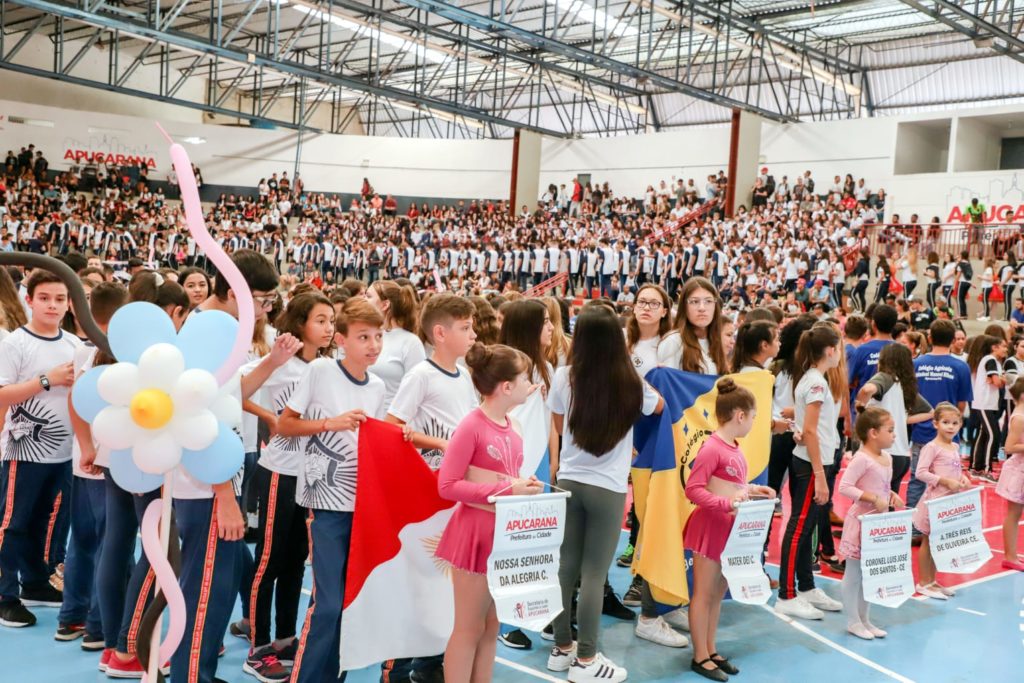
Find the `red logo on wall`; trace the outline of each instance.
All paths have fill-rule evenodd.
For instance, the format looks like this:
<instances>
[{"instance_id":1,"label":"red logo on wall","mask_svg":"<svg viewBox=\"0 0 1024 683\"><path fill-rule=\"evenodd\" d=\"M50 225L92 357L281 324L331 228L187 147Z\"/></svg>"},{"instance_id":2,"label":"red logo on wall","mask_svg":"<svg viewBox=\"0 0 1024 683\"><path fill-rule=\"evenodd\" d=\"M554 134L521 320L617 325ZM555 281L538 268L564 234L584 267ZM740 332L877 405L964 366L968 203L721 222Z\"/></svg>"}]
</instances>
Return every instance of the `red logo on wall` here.
<instances>
[{"instance_id":1,"label":"red logo on wall","mask_svg":"<svg viewBox=\"0 0 1024 683\"><path fill-rule=\"evenodd\" d=\"M125 165L136 166L143 164L150 168L156 169L155 158L137 155L129 155L69 148L64 152L63 159L77 163L104 163L112 165Z\"/></svg>"}]
</instances>

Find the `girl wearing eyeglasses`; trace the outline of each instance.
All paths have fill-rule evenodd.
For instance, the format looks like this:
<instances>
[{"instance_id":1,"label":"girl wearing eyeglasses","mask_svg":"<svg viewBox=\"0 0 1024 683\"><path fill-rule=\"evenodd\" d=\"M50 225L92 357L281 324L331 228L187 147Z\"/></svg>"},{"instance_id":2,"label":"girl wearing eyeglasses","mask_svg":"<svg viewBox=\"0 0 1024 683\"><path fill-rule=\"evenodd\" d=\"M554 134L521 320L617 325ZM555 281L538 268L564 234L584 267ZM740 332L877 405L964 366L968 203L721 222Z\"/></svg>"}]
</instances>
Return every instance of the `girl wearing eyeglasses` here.
<instances>
[{"instance_id":1,"label":"girl wearing eyeglasses","mask_svg":"<svg viewBox=\"0 0 1024 683\"><path fill-rule=\"evenodd\" d=\"M633 365L641 377L645 376L649 370L658 365L658 349L661 339L671 330L670 311L671 304L667 293L661 286L654 284L644 284L637 292L632 314L627 323L627 345Z\"/></svg>"},{"instance_id":2,"label":"girl wearing eyeglasses","mask_svg":"<svg viewBox=\"0 0 1024 683\"><path fill-rule=\"evenodd\" d=\"M664 337L658 348L658 365L672 367L690 372L714 375L729 370L722 338L722 304L719 294L710 281L702 277L691 277L683 286L676 312L676 330Z\"/></svg>"}]
</instances>

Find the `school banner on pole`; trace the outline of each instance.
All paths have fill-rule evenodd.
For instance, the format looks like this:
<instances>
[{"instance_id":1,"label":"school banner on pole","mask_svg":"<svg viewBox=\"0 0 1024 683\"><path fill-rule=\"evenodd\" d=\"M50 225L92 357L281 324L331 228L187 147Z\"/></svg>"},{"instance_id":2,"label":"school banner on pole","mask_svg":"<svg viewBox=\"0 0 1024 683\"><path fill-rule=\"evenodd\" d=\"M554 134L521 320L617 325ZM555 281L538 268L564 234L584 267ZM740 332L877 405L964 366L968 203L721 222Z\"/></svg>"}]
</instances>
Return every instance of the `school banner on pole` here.
<instances>
[{"instance_id":1,"label":"school banner on pole","mask_svg":"<svg viewBox=\"0 0 1024 683\"><path fill-rule=\"evenodd\" d=\"M867 602L894 608L899 606L913 595L915 589L912 571L911 548L912 510L903 510L894 512L861 515L861 561L863 596Z\"/></svg>"},{"instance_id":2,"label":"school banner on pole","mask_svg":"<svg viewBox=\"0 0 1024 683\"><path fill-rule=\"evenodd\" d=\"M503 623L528 630L539 631L556 617L563 609L558 574L561 543L563 539L567 495L564 491L530 496L495 496L495 528L492 552L488 559L487 578L490 592L495 602L498 619Z\"/></svg>"},{"instance_id":3,"label":"school banner on pole","mask_svg":"<svg viewBox=\"0 0 1024 683\"><path fill-rule=\"evenodd\" d=\"M745 604L761 605L766 604L771 595L770 583L761 563L761 554L774 511L775 499L745 501L738 504L733 525L721 557L722 574L726 578L732 599Z\"/></svg>"},{"instance_id":4,"label":"school banner on pole","mask_svg":"<svg viewBox=\"0 0 1024 683\"><path fill-rule=\"evenodd\" d=\"M938 572L971 574L993 556L982 529L981 488L973 488L967 490L926 501L931 529L929 539L931 554Z\"/></svg>"}]
</instances>

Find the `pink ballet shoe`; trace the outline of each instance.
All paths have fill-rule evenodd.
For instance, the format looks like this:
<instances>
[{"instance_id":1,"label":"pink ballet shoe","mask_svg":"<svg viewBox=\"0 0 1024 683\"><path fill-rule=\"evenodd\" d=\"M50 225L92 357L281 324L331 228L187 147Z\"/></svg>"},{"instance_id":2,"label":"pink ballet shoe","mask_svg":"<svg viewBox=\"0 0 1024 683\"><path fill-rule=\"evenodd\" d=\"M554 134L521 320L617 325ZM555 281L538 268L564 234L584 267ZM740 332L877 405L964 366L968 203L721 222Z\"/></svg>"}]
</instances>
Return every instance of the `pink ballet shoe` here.
<instances>
[{"instance_id":1,"label":"pink ballet shoe","mask_svg":"<svg viewBox=\"0 0 1024 683\"><path fill-rule=\"evenodd\" d=\"M1001 564L1002 568L1007 569L1019 571L1024 571L1024 562L1019 560L1017 561L1003 560Z\"/></svg>"}]
</instances>

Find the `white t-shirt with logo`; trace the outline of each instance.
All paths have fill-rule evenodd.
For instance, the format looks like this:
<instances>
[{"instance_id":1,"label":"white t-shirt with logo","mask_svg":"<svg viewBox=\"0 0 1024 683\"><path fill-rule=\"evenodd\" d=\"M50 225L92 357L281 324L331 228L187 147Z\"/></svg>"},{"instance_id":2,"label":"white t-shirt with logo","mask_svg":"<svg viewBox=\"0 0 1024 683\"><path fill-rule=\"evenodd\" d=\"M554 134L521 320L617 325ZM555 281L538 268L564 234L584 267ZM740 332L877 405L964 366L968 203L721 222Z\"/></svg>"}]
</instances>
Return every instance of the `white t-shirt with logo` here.
<instances>
[{"instance_id":1,"label":"white t-shirt with logo","mask_svg":"<svg viewBox=\"0 0 1024 683\"><path fill-rule=\"evenodd\" d=\"M386 389L384 405L390 405L406 373L416 365L426 359L426 355L422 341L414 334L400 327L394 327L384 333L382 350L375 364L369 368L371 372L384 381Z\"/></svg>"},{"instance_id":2,"label":"white t-shirt with logo","mask_svg":"<svg viewBox=\"0 0 1024 683\"><path fill-rule=\"evenodd\" d=\"M387 412L410 426L413 431L447 441L459 422L480 403L468 372L461 367L454 373L450 373L429 359L421 362L407 372ZM443 453L439 448L421 452L425 460L433 470L439 469Z\"/></svg>"},{"instance_id":3,"label":"white t-shirt with logo","mask_svg":"<svg viewBox=\"0 0 1024 683\"><path fill-rule=\"evenodd\" d=\"M677 369L681 367L683 348L683 342L681 336L677 331L665 336L659 344L657 358L659 365ZM709 341L706 337L697 339L702 355L701 365L703 374L718 375L718 369L710 354L710 346Z\"/></svg>"},{"instance_id":4,"label":"white t-shirt with logo","mask_svg":"<svg viewBox=\"0 0 1024 683\"><path fill-rule=\"evenodd\" d=\"M274 371L261 387L261 392L265 406L276 416L280 416L293 392L307 370L308 364L297 356L293 356L285 363ZM300 468L305 446L306 437L284 437L276 433L260 452L259 465L273 472L291 476L297 476ZM242 368L242 375L250 374L263 359L250 362Z\"/></svg>"},{"instance_id":5,"label":"white t-shirt with logo","mask_svg":"<svg viewBox=\"0 0 1024 683\"><path fill-rule=\"evenodd\" d=\"M973 399L970 406L974 410L998 410L1001 389L995 387L988 382L988 378L992 376L1000 377L1004 374L1000 363L993 355L989 354L982 358L974 374L973 383Z\"/></svg>"},{"instance_id":6,"label":"white t-shirt with logo","mask_svg":"<svg viewBox=\"0 0 1024 683\"><path fill-rule=\"evenodd\" d=\"M838 406L831 393L826 377L816 368L811 367L801 378L794 391L795 407L795 422L799 430L803 429L807 406L812 403L821 403L820 412L816 430L819 442L821 461L822 466L830 465L834 462L835 452L840 443L837 426L838 416ZM799 443L794 449L794 455L805 461L811 462L805 443Z\"/></svg>"},{"instance_id":7,"label":"white t-shirt with logo","mask_svg":"<svg viewBox=\"0 0 1024 683\"><path fill-rule=\"evenodd\" d=\"M68 407L69 387L53 386L48 392L42 389L35 395L21 402L7 407L0 442L0 453L3 461L18 461L53 464L71 461L73 436ZM37 379L59 365L73 361L76 350L83 345L78 338L62 331L50 338L40 336L21 326L0 342L0 387Z\"/></svg>"},{"instance_id":8,"label":"white t-shirt with logo","mask_svg":"<svg viewBox=\"0 0 1024 683\"><path fill-rule=\"evenodd\" d=\"M596 486L619 493L626 493L633 450L632 429L608 452L600 456L594 456L577 446L569 429L569 417L572 401L572 391L569 379L569 367L562 367L557 370L548 395L548 406L554 414L564 415L561 450L557 480L569 480ZM642 414L651 415L656 408L660 397L646 382L642 382L643 390Z\"/></svg>"},{"instance_id":9,"label":"white t-shirt with logo","mask_svg":"<svg viewBox=\"0 0 1024 683\"><path fill-rule=\"evenodd\" d=\"M631 355L631 360L638 374L642 378L652 369L658 366L658 353L660 340L660 336L656 336L645 340L638 340L633 347Z\"/></svg>"},{"instance_id":10,"label":"white t-shirt with logo","mask_svg":"<svg viewBox=\"0 0 1024 683\"><path fill-rule=\"evenodd\" d=\"M320 432L307 438L296 485L296 503L308 508L335 511L353 511L356 491L358 452L358 430ZM321 358L311 362L285 405L307 420L320 420L337 416L361 408L369 417L379 418L383 416L385 387L383 381L371 373L361 382L347 372L339 361L327 358Z\"/></svg>"}]
</instances>

